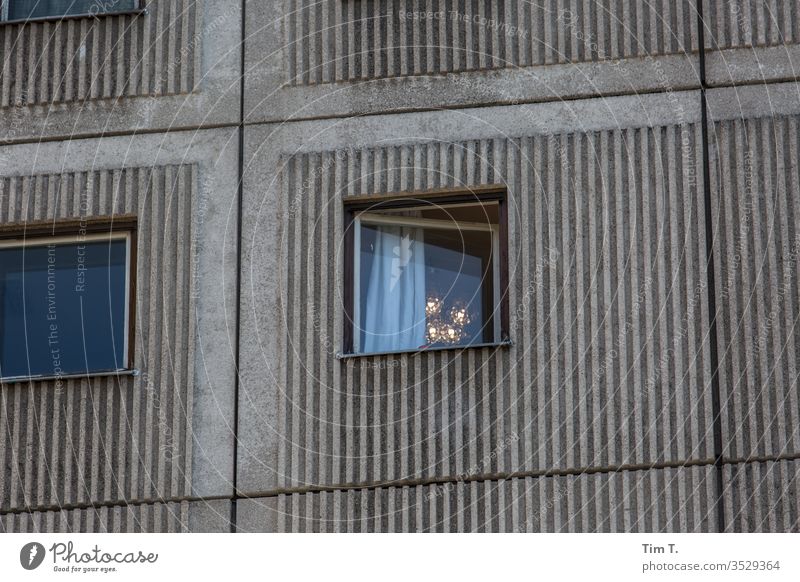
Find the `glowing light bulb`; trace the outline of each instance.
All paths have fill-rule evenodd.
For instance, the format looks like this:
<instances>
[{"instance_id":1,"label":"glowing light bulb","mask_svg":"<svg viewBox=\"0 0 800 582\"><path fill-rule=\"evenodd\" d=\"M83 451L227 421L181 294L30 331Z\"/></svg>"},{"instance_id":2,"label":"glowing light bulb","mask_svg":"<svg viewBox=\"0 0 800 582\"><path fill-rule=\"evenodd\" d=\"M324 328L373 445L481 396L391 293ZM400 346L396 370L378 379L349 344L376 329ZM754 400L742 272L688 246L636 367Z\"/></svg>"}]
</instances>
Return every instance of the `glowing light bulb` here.
<instances>
[{"instance_id":1,"label":"glowing light bulb","mask_svg":"<svg viewBox=\"0 0 800 582\"><path fill-rule=\"evenodd\" d=\"M455 300L447 311L445 309L446 318L441 315L444 308L444 299L435 294L426 297L425 309L426 313L426 340L429 345L440 344L447 344L452 345L460 343L465 336L465 326L471 322L468 306L464 300Z\"/></svg>"},{"instance_id":2,"label":"glowing light bulb","mask_svg":"<svg viewBox=\"0 0 800 582\"><path fill-rule=\"evenodd\" d=\"M449 313L451 321L456 325L463 327L469 324L471 320L467 307L462 301L457 301L452 306Z\"/></svg>"},{"instance_id":3,"label":"glowing light bulb","mask_svg":"<svg viewBox=\"0 0 800 582\"><path fill-rule=\"evenodd\" d=\"M426 301L426 314L430 317L437 316L441 312L442 306L442 301L439 297L435 296L429 296Z\"/></svg>"}]
</instances>

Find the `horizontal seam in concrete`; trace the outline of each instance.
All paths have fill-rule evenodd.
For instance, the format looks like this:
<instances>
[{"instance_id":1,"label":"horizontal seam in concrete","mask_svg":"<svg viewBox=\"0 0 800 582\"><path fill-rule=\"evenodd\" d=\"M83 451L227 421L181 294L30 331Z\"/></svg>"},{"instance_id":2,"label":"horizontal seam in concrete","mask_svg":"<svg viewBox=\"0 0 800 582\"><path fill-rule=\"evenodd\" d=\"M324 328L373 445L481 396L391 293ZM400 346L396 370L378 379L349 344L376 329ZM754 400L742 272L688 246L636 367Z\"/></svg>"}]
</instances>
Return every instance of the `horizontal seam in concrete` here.
<instances>
[{"instance_id":1,"label":"horizontal seam in concrete","mask_svg":"<svg viewBox=\"0 0 800 582\"><path fill-rule=\"evenodd\" d=\"M166 134L195 131L204 131L216 129L235 129L239 127L239 123L224 123L220 124L213 124L190 126L176 126L167 128L124 130L117 131L101 132L74 133L69 135L41 136L29 139L23 138L19 140L9 140L0 138L0 148L18 145L27 145L40 143L67 142L88 139L95 139L119 137L143 135Z\"/></svg>"},{"instance_id":2,"label":"horizontal seam in concrete","mask_svg":"<svg viewBox=\"0 0 800 582\"><path fill-rule=\"evenodd\" d=\"M618 97L630 97L644 95L666 95L683 92L700 91L700 82L696 84L674 85L668 90L659 89L625 92L612 92L580 96L569 96L565 97L555 96L551 98L489 101L476 103L456 104L449 104L445 103L440 106L411 108L412 107L362 113L336 114L247 122L246 125L258 125L283 124L295 122L332 120L336 119L370 117L386 115L395 115L411 113L422 113L436 111L466 110L480 108L503 107L511 107L525 105L534 105L554 103L562 103L595 100L601 100Z\"/></svg>"},{"instance_id":3,"label":"horizontal seam in concrete","mask_svg":"<svg viewBox=\"0 0 800 582\"><path fill-rule=\"evenodd\" d=\"M800 43L794 42L783 42L785 43L773 44L760 43L756 44L724 47L717 45L716 48L705 48L706 56L722 53L734 53L738 52L743 53L751 53L755 50L768 49L777 49L800 46Z\"/></svg>"},{"instance_id":4,"label":"horizontal seam in concrete","mask_svg":"<svg viewBox=\"0 0 800 582\"><path fill-rule=\"evenodd\" d=\"M555 97L551 99L483 102L473 104L443 105L439 107L387 109L382 111L362 113L348 113L270 120L244 121L245 127L341 119L431 112L525 105L533 105L560 102L569 102L642 95L655 95L679 92L699 91L701 87L699 83L662 90L605 93L589 96ZM46 143L129 136L163 134L220 129L235 129L240 127L239 122L226 123L136 130L124 131L74 133L70 135L43 136L29 139L10 140L0 139L0 147L38 143ZM800 76L765 80L709 84L708 87L716 89L749 86L765 86L800 81Z\"/></svg>"},{"instance_id":5,"label":"horizontal seam in concrete","mask_svg":"<svg viewBox=\"0 0 800 582\"><path fill-rule=\"evenodd\" d=\"M388 81L395 82L409 79L432 78L442 79L458 75L494 74L512 70L538 71L547 68L566 67L571 65L578 66L617 66L612 63L629 63L637 61L644 64L650 60L660 60L677 57L697 57L700 53L700 48L680 52L648 54L643 56L637 55L593 61L589 60L573 62L543 63L523 65L510 65L487 68L470 68L466 69L389 75L377 75L367 78L340 79L324 82L292 83L291 80L283 83L279 88L298 88L328 86L344 86L361 81ZM792 46L790 45L769 45L773 46ZM251 71L256 68L251 66Z\"/></svg>"},{"instance_id":6,"label":"horizontal seam in concrete","mask_svg":"<svg viewBox=\"0 0 800 582\"><path fill-rule=\"evenodd\" d=\"M230 500L233 498L228 495L222 495L218 496L178 496L166 498L153 498L141 500L126 501L122 500L102 502L78 503L58 505L38 506L31 506L0 511L0 516L41 512L54 512L70 510L82 510L106 508L118 508L146 506L152 505L187 502L203 502L225 500Z\"/></svg>"},{"instance_id":7,"label":"horizontal seam in concrete","mask_svg":"<svg viewBox=\"0 0 800 582\"><path fill-rule=\"evenodd\" d=\"M493 481L502 481L511 479L608 474L626 471L642 471L663 469L714 466L716 458L709 458L697 460L648 464L625 464L614 466L571 469L507 472L478 475L470 477L460 478L456 476L437 478L375 482L362 484L356 483L327 486L284 488L246 494L239 493L239 499L270 497L288 494L296 494L353 490L370 490L383 488L428 485L441 485L451 483L463 483ZM742 458L723 460L722 465L744 464L754 462L775 462L787 460L800 460L800 452L784 455Z\"/></svg>"},{"instance_id":8,"label":"horizontal seam in concrete","mask_svg":"<svg viewBox=\"0 0 800 582\"><path fill-rule=\"evenodd\" d=\"M797 82L800 78L800 74L796 75L790 75L783 77L779 77L767 79L759 79L739 81L723 82L716 83L708 80L705 86L710 89L727 88L733 88L771 85Z\"/></svg>"},{"instance_id":9,"label":"horizontal seam in concrete","mask_svg":"<svg viewBox=\"0 0 800 582\"><path fill-rule=\"evenodd\" d=\"M721 462L722 465L732 465L753 463L774 462L800 460L800 452L788 453L776 455L760 455L732 458L723 458Z\"/></svg>"},{"instance_id":10,"label":"horizontal seam in concrete","mask_svg":"<svg viewBox=\"0 0 800 582\"><path fill-rule=\"evenodd\" d=\"M0 511L0 516L40 512L49 512L65 510L85 510L90 509L135 507L148 505L189 502L227 501L275 497L280 495L346 491L374 490L386 488L426 485L445 485L451 483L463 483L497 481L526 478L543 478L559 476L576 476L594 474L607 474L625 471L640 471L675 468L714 466L715 460L711 458L701 460L653 464L633 464L608 467L595 467L584 469L510 472L480 475L461 479L454 477L379 482L362 484L346 484L331 486L284 488L246 494L209 496L187 496L127 501L113 501L82 504L71 504L29 507L4 510ZM773 456L753 456L723 460L721 465L736 465L765 462L774 462L800 460L800 452Z\"/></svg>"},{"instance_id":11,"label":"horizontal seam in concrete","mask_svg":"<svg viewBox=\"0 0 800 582\"><path fill-rule=\"evenodd\" d=\"M292 123L407 114L441 111L455 111L481 108L506 107L566 102L573 102L645 95L667 95L677 92L700 91L700 84L699 83L682 86L671 86L669 90L656 89L646 91L612 92L586 96L560 97L556 96L546 99L493 101L465 104L443 104L437 107L402 108L360 113L343 113L270 120L244 121L244 126L282 125ZM241 127L238 122L216 124L202 124L195 126L178 126L163 128L76 133L68 135L42 136L35 138L22 138L18 140L0 139L0 146L7 146L103 138L142 135L164 134L227 128L234 129Z\"/></svg>"},{"instance_id":12,"label":"horizontal seam in concrete","mask_svg":"<svg viewBox=\"0 0 800 582\"><path fill-rule=\"evenodd\" d=\"M697 466L713 466L714 462L713 458L697 460L668 462L649 464L625 464L613 466L580 468L576 469L559 469L490 473L465 477L453 476L437 478L415 479L359 483L350 483L327 486L289 487L245 494L240 493L241 498L270 497L288 494L295 494L349 490L369 490L385 488L427 485L441 485L451 483L465 483L491 481L502 481L515 479L563 476L575 476L597 474L608 474L626 471L641 471L674 468L681 468Z\"/></svg>"}]
</instances>

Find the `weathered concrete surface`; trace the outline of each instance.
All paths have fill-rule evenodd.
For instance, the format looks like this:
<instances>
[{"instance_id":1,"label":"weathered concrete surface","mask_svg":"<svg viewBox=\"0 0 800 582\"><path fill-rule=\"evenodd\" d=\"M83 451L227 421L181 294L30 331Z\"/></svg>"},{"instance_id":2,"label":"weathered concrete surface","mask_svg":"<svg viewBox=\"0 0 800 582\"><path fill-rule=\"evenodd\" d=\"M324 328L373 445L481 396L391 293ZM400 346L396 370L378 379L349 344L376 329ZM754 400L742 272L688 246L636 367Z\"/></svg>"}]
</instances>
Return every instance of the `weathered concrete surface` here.
<instances>
[{"instance_id":1,"label":"weathered concrete surface","mask_svg":"<svg viewBox=\"0 0 800 582\"><path fill-rule=\"evenodd\" d=\"M717 301L724 454L731 459L800 454L800 391L798 362L800 358L800 232L798 228L800 171L798 164L800 117L800 86L791 84L722 89L708 92L711 120L711 178Z\"/></svg>"},{"instance_id":2,"label":"weathered concrete surface","mask_svg":"<svg viewBox=\"0 0 800 582\"><path fill-rule=\"evenodd\" d=\"M542 477L496 481L446 483L439 485L320 492L251 499L239 501L239 529L244 532L709 532L716 531L716 511L711 501L715 494L713 467L707 466L573 476Z\"/></svg>"},{"instance_id":3,"label":"weathered concrete surface","mask_svg":"<svg viewBox=\"0 0 800 582\"><path fill-rule=\"evenodd\" d=\"M25 222L138 212L140 225L135 367L142 373L135 378L101 379L90 387L88 381L71 381L62 391L45 389L29 393L27 385L3 386L0 414L0 450L7 457L0 487L4 510L98 501L141 500L173 496L228 495L232 493L234 359L236 243L237 141L232 130L209 130L197 132L81 140L4 147L1 161L3 222ZM55 419L44 426L36 421L42 416ZM35 437L31 442L26 436L29 425Z\"/></svg>"},{"instance_id":4,"label":"weathered concrete surface","mask_svg":"<svg viewBox=\"0 0 800 582\"><path fill-rule=\"evenodd\" d=\"M797 80L800 76L800 45L743 48L709 52L706 58L706 73L707 81L710 86L723 86L776 83Z\"/></svg>"},{"instance_id":5,"label":"weathered concrete surface","mask_svg":"<svg viewBox=\"0 0 800 582\"><path fill-rule=\"evenodd\" d=\"M84 191L95 198L95 214L122 207L139 211L151 237L140 244L152 268L142 272L142 336L161 338L137 356L144 371L161 370L155 391L187 406L170 408L170 426L183 434L176 462L153 440L143 462L155 477L148 483L125 459L139 445L112 422L150 409L139 438L164 435L147 383L74 385L63 398L43 384L33 398L25 388L3 388L0 447L6 454L0 487L0 510L173 496L231 496L235 470L241 492L267 498L239 501L240 530L358 530L713 531L717 526L711 392L700 99L698 33L694 2L629 3L613 18L601 7L574 15L562 2L482 2L478 15L531 33L526 37L496 26L400 16L405 2L272 0L247 2L246 45L241 47L241 0L185 0L182 15L167 0L153 0L150 14L125 33L164 35L138 69L132 35L111 47L110 18L65 25L4 26L0 32L0 139L19 144L0 148L0 221L75 216ZM800 95L796 80L800 14L790 2L706 2L706 72L709 85L763 85L709 90L711 181L722 418L724 507L730 530L797 530L796 460L776 458L800 455L796 244ZM511 198L513 346L497 351L337 361L342 334L341 203L344 196L500 183ZM227 501L135 505L128 508L2 514L1 527L17 530L227 530ZM246 66L241 290L236 289L239 75L242 58ZM47 481L43 461L63 457L68 422L84 456L56 486ZM241 323L238 467L234 467L234 340ZM505 473L600 470L592 476L500 479ZM163 319L182 322L188 305L192 316L175 334L161 333ZM52 176L69 176L68 196L56 200ZM337 491L278 495L279 490L322 485ZM405 480L451 479L450 485L397 485ZM39 62L30 57L52 32L51 50ZM68 72L63 88L49 80L54 71ZM732 462L752 455L772 459L761 464ZM628 462L655 469L617 473ZM657 468L689 461L699 468ZM28 440L28 425L47 416ZM235 320L237 291L242 303L240 323ZM63 55L78 55L69 69Z\"/></svg>"},{"instance_id":6,"label":"weathered concrete surface","mask_svg":"<svg viewBox=\"0 0 800 582\"><path fill-rule=\"evenodd\" d=\"M139 16L87 18L50 23L3 25L0 40L0 65L4 66L0 88L0 143L100 135L135 131L139 132L236 124L239 118L240 82L241 0L191 0L179 3L168 0L151 0L147 13ZM41 48L29 53L28 46Z\"/></svg>"},{"instance_id":7,"label":"weathered concrete surface","mask_svg":"<svg viewBox=\"0 0 800 582\"><path fill-rule=\"evenodd\" d=\"M598 5L596 10L574 12L555 0L536 3L508 0L499 11L496 3L479 1L476 14L466 6L468 24L451 13L440 19L427 18L430 6L414 12L411 4L357 1L344 5L310 4L302 0L273 0L248 3L245 53L246 77L245 118L249 123L470 106L534 102L699 88L697 17L693 1L681 0L642 10L642 5L633 2L620 12Z\"/></svg>"},{"instance_id":8,"label":"weathered concrete surface","mask_svg":"<svg viewBox=\"0 0 800 582\"><path fill-rule=\"evenodd\" d=\"M726 532L787 532L800 533L800 463L797 459L765 462L750 462L724 466L723 471L724 503L726 518Z\"/></svg>"},{"instance_id":9,"label":"weathered concrete surface","mask_svg":"<svg viewBox=\"0 0 800 582\"><path fill-rule=\"evenodd\" d=\"M244 246L239 488L251 496L279 488L349 485L553 469L615 468L624 465L704 461L712 458L710 359L704 326L708 319L702 196L702 154L697 93L679 93L528 106L445 111L247 128L243 242ZM513 345L508 349L337 360L343 334L341 201L347 196L448 187L462 188L496 183L508 188L510 210L510 260Z\"/></svg>"},{"instance_id":10,"label":"weathered concrete surface","mask_svg":"<svg viewBox=\"0 0 800 582\"><path fill-rule=\"evenodd\" d=\"M10 514L0 516L0 532L9 533L171 533L187 532L204 533L225 533L230 531L230 500L210 500L209 501L177 502L80 509L68 509L28 513Z\"/></svg>"},{"instance_id":11,"label":"weathered concrete surface","mask_svg":"<svg viewBox=\"0 0 800 582\"><path fill-rule=\"evenodd\" d=\"M779 0L775 2L739 0L705 2L704 9L705 21L706 77L710 86L760 84L797 80L800 63L800 16L795 2L788 0Z\"/></svg>"}]
</instances>

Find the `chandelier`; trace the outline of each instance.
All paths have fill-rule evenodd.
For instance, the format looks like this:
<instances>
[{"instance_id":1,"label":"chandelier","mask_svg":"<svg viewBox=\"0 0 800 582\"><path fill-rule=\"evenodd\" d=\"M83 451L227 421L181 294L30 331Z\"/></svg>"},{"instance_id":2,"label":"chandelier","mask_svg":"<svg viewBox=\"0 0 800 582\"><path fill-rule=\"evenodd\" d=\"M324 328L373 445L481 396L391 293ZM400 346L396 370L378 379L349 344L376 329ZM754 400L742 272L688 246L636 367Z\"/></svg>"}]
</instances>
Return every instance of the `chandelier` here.
<instances>
[{"instance_id":1,"label":"chandelier","mask_svg":"<svg viewBox=\"0 0 800 582\"><path fill-rule=\"evenodd\" d=\"M466 335L465 328L471 321L467 305L463 300L455 300L449 310L444 311L444 300L433 293L426 300L426 340L428 345L437 344L443 344L454 345L462 342Z\"/></svg>"}]
</instances>

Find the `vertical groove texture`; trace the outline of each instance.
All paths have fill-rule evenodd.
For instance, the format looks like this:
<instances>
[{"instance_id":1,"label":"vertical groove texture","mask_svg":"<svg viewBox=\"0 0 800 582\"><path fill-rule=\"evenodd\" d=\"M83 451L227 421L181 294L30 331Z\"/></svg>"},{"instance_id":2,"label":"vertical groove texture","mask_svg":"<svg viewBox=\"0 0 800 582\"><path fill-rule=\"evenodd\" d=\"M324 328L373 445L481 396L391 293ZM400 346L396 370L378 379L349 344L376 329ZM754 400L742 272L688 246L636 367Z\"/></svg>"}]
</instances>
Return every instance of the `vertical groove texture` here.
<instances>
[{"instance_id":1,"label":"vertical groove texture","mask_svg":"<svg viewBox=\"0 0 800 582\"><path fill-rule=\"evenodd\" d=\"M190 531L189 524L189 514L191 502L178 502L136 505L130 505L123 507L102 507L82 509L71 509L15 514L0 515L0 532L15 533L90 533L181 533Z\"/></svg>"},{"instance_id":2,"label":"vertical groove texture","mask_svg":"<svg viewBox=\"0 0 800 582\"><path fill-rule=\"evenodd\" d=\"M715 529L712 468L707 466L675 469L659 469L602 474L514 479L495 481L449 483L441 485L416 486L284 495L274 499L251 501L264 506L251 513L265 516L262 521L250 519L245 528L261 531L294 532L641 532L709 532Z\"/></svg>"},{"instance_id":3,"label":"vertical groove texture","mask_svg":"<svg viewBox=\"0 0 800 582\"><path fill-rule=\"evenodd\" d=\"M149 0L146 4L147 14L92 17L51 22L41 22L0 25L0 107L4 107L142 96L155 96L194 92L198 76L201 7L200 0Z\"/></svg>"},{"instance_id":4,"label":"vertical groove texture","mask_svg":"<svg viewBox=\"0 0 800 582\"><path fill-rule=\"evenodd\" d=\"M714 204L716 274L719 316L720 374L723 432L726 456L732 458L800 453L800 388L798 384L798 363L800 359L800 294L798 283L800 267L800 173L796 164L800 147L800 121L797 116L726 121L715 124L711 173Z\"/></svg>"},{"instance_id":5,"label":"vertical groove texture","mask_svg":"<svg viewBox=\"0 0 800 582\"><path fill-rule=\"evenodd\" d=\"M800 6L796 0L705 0L704 16L708 29L705 39L706 49L721 49L742 47L773 46L798 43L800 39Z\"/></svg>"},{"instance_id":6,"label":"vertical groove texture","mask_svg":"<svg viewBox=\"0 0 800 582\"><path fill-rule=\"evenodd\" d=\"M185 165L0 178L0 223L17 223L89 216L138 215L137 302L134 364L141 372L140 376L110 377L56 381L3 385L0 391L0 510L88 504L102 501L158 499L191 494L191 435L194 335L191 246L192 194L196 187L196 166Z\"/></svg>"},{"instance_id":7,"label":"vertical groove texture","mask_svg":"<svg viewBox=\"0 0 800 582\"><path fill-rule=\"evenodd\" d=\"M705 287L702 186L699 125L687 125L454 143L432 142L381 148L304 154L285 158L282 173L284 207L282 274L284 387L279 393L278 486L333 485L535 470L618 466L630 463L676 462L713 457L708 349L703 322L709 321ZM344 323L338 289L343 289L341 201L346 196L506 182L510 198L511 348L335 359Z\"/></svg>"},{"instance_id":8,"label":"vertical groove texture","mask_svg":"<svg viewBox=\"0 0 800 582\"><path fill-rule=\"evenodd\" d=\"M289 83L301 85L386 77L397 77L510 67L585 62L655 55L688 53L698 49L695 0L654 0L650 2L630 0L434 0L425 3L414 0L342 0L335 2L308 0L287 0L287 15L284 19Z\"/></svg>"},{"instance_id":9,"label":"vertical groove texture","mask_svg":"<svg viewBox=\"0 0 800 582\"><path fill-rule=\"evenodd\" d=\"M800 532L800 460L785 460L773 462L752 462L724 466L724 492L725 514L728 520L727 531L736 532L767 532L796 533Z\"/></svg>"}]
</instances>

